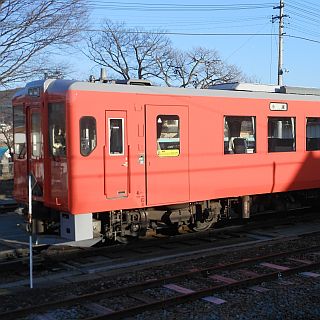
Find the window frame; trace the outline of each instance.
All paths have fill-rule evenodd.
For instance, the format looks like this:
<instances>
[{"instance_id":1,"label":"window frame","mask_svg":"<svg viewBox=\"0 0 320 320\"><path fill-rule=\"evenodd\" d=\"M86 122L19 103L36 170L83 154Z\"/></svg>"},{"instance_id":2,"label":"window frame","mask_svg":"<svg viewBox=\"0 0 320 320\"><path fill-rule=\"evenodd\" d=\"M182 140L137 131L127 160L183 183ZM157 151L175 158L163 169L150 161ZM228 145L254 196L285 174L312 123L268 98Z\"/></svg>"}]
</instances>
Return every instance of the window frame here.
<instances>
[{"instance_id":1,"label":"window frame","mask_svg":"<svg viewBox=\"0 0 320 320\"><path fill-rule=\"evenodd\" d=\"M30 119L31 123L30 128L31 126L30 135L30 139L31 151L30 153L32 158L34 159L38 159L42 157L43 156L43 152L42 148L43 144L42 134L41 125L41 116L40 111L35 111L31 110L31 114ZM38 133L39 139L39 141L34 143L33 133L35 132L34 129L34 116L36 116L38 117L38 121L37 125L38 125L36 133ZM34 153L34 145L38 146L39 153L37 154Z\"/></svg>"},{"instance_id":2,"label":"window frame","mask_svg":"<svg viewBox=\"0 0 320 320\"><path fill-rule=\"evenodd\" d=\"M181 155L181 142L180 131L181 131L180 127L181 123L180 116L177 114L158 114L156 118L156 145L157 155L159 158L163 158L178 157ZM179 139L176 141L171 141L179 144L179 148L177 149L163 149L159 148L161 142L159 141L161 138L160 136L163 132L159 131L159 118L162 118L160 117L164 118L164 121L178 121L177 132L175 132L178 136L178 138L170 138L173 139ZM167 118L171 117L171 119Z\"/></svg>"},{"instance_id":3,"label":"window frame","mask_svg":"<svg viewBox=\"0 0 320 320\"><path fill-rule=\"evenodd\" d=\"M319 137L312 138L308 137L308 132L307 127L308 129L308 119L318 119L319 121L319 126L320 124L320 117L318 116L314 116L312 117L306 117L305 120L306 120L305 123L305 151L309 152L320 151L320 144L319 142L319 147L317 149L313 149L309 148L308 150L308 139L318 139L320 142L320 137L318 138Z\"/></svg>"},{"instance_id":4,"label":"window frame","mask_svg":"<svg viewBox=\"0 0 320 320\"><path fill-rule=\"evenodd\" d=\"M59 158L59 159L64 158L62 159L67 158L67 138L66 117L66 106L65 102L61 101L56 101L58 102L49 102L48 105L48 146L49 156L54 159ZM54 150L55 136L52 136L51 131L51 125L55 125L57 124L52 122L51 112L50 108L53 106L57 106L58 105L63 108L63 109L60 115L63 120L63 121L59 123L59 126L61 126L61 129L64 129L64 143L63 148L64 152L62 153L54 154Z\"/></svg>"},{"instance_id":5,"label":"window frame","mask_svg":"<svg viewBox=\"0 0 320 320\"><path fill-rule=\"evenodd\" d=\"M289 116L268 116L267 119L267 147L268 153L276 153L291 152L295 152L297 151L297 147L296 143L297 143L296 135L297 135L296 131L297 125L296 116L291 116L287 115ZM269 136L269 120L272 119L280 119L283 121L285 120L283 119L290 120L291 123L293 123L293 132L292 130L293 135L293 139L292 137L293 143L293 149L291 150L274 150L270 151L270 139L277 139L281 140L290 139L292 138L281 138L273 137Z\"/></svg>"},{"instance_id":6,"label":"window frame","mask_svg":"<svg viewBox=\"0 0 320 320\"><path fill-rule=\"evenodd\" d=\"M247 154L256 154L257 152L257 137L256 139L257 133L256 135L257 127L256 123L258 118L254 115L248 116L250 115L237 115L231 114L233 115L224 115L223 118L223 154L226 155L231 155L238 154L236 155L242 154L240 155ZM228 136L228 148L226 153L225 140L225 127L227 123L228 123L227 118L245 118L241 121L245 121L247 119L251 119L252 134L254 138L254 146L255 147L251 148L246 147L246 150L254 149L253 150L252 152L246 152L240 153L230 152L230 147L229 145L231 141ZM232 137L232 135L230 138L237 138L244 139L247 145L249 140L240 136L242 123L240 129L239 136L235 137L236 136ZM229 124L228 126L228 131L229 129Z\"/></svg>"},{"instance_id":7,"label":"window frame","mask_svg":"<svg viewBox=\"0 0 320 320\"><path fill-rule=\"evenodd\" d=\"M125 118L117 117L111 117L113 118L108 118L108 152L109 156L124 156L125 154ZM122 135L121 139L122 147L122 152L120 153L121 152L115 153L117 152L111 153L111 120L121 120L121 129Z\"/></svg>"},{"instance_id":8,"label":"window frame","mask_svg":"<svg viewBox=\"0 0 320 320\"><path fill-rule=\"evenodd\" d=\"M23 105L17 105L13 107L13 130L14 150L14 154L18 157L16 158L21 160L27 158L27 131L26 120L27 118L26 111ZM18 134L16 130L17 130L16 119L18 116L16 110L21 110L22 112L23 113L19 114L23 116L23 127L19 127L19 128L23 128L24 142L20 143L17 143L16 133L17 134ZM19 144L19 149L21 144L22 146L21 150L18 150L17 149L17 144Z\"/></svg>"},{"instance_id":9,"label":"window frame","mask_svg":"<svg viewBox=\"0 0 320 320\"><path fill-rule=\"evenodd\" d=\"M84 157L88 157L97 147L97 122L95 117L91 116L82 116L79 120L79 131L80 149L80 154ZM82 132L83 130L82 125L82 121L88 120L91 119L92 119L94 124L94 128L93 133L95 144L94 148L92 148L92 145L89 141L90 149L91 150L87 153L84 153L83 150L84 150L82 146ZM90 142L90 132L89 134L89 140Z\"/></svg>"}]
</instances>

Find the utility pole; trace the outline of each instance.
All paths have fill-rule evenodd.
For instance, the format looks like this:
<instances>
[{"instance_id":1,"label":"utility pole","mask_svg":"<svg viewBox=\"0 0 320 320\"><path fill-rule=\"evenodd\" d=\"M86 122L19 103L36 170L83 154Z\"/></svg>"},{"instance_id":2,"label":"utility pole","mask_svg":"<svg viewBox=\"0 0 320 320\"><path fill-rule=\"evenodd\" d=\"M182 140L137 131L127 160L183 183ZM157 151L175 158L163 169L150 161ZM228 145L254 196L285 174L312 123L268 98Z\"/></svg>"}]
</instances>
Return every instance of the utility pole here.
<instances>
[{"instance_id":1,"label":"utility pole","mask_svg":"<svg viewBox=\"0 0 320 320\"><path fill-rule=\"evenodd\" d=\"M280 0L279 6L274 7L273 9L279 9L279 15L277 16L273 16L272 19L272 23L273 23L277 20L279 20L279 24L278 45L278 85L283 85L283 35L285 34L283 30L284 30L284 23L283 18L287 17L287 15L284 15L284 0Z\"/></svg>"}]
</instances>

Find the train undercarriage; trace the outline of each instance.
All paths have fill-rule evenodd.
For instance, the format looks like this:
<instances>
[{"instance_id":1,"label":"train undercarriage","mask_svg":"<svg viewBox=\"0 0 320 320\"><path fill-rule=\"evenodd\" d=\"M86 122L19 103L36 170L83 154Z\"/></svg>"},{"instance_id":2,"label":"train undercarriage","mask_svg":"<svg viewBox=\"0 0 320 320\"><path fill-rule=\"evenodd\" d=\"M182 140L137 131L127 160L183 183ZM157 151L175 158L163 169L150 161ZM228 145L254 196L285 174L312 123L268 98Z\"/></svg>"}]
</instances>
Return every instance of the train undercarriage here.
<instances>
[{"instance_id":1,"label":"train undercarriage","mask_svg":"<svg viewBox=\"0 0 320 320\"><path fill-rule=\"evenodd\" d=\"M281 212L299 209L318 204L320 194L319 190L306 190L283 193L248 196L181 204L134 210L129 211L123 210L104 212L75 215L46 208L40 203L33 203L33 232L39 234L55 234L72 241L79 241L94 238L101 241L117 241L124 242L146 235L147 231L152 230L158 233L179 233L182 229L197 232L204 231L212 227L216 222L237 218L248 219L252 215L270 212Z\"/></svg>"}]
</instances>

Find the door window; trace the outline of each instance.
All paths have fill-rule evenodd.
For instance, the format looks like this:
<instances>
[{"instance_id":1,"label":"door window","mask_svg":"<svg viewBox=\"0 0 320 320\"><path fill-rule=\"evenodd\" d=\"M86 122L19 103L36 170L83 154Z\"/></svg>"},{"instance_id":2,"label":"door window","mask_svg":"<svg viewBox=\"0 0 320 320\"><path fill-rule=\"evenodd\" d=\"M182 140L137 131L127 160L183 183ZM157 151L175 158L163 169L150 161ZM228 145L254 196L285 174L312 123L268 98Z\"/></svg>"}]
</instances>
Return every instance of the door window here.
<instances>
[{"instance_id":1,"label":"door window","mask_svg":"<svg viewBox=\"0 0 320 320\"><path fill-rule=\"evenodd\" d=\"M124 155L124 119L122 118L111 118L113 119L109 119L109 154L112 155Z\"/></svg>"},{"instance_id":2,"label":"door window","mask_svg":"<svg viewBox=\"0 0 320 320\"><path fill-rule=\"evenodd\" d=\"M31 153L33 157L40 157L42 152L42 145L41 126L40 113L38 112L33 112L31 115L31 142L31 149L32 147Z\"/></svg>"},{"instance_id":3,"label":"door window","mask_svg":"<svg viewBox=\"0 0 320 320\"><path fill-rule=\"evenodd\" d=\"M157 122L157 153L159 157L175 157L179 156L180 152L180 123L178 115L159 115L156 120Z\"/></svg>"}]
</instances>

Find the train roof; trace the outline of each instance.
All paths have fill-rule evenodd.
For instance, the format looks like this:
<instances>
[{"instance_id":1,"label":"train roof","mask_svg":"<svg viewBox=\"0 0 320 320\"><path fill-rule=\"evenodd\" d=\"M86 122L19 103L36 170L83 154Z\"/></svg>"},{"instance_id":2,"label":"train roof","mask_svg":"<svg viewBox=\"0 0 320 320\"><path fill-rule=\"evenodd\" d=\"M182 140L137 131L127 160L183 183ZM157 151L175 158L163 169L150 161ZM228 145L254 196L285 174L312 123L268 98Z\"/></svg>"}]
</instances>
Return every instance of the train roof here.
<instances>
[{"instance_id":1,"label":"train roof","mask_svg":"<svg viewBox=\"0 0 320 320\"><path fill-rule=\"evenodd\" d=\"M26 87L16 93L14 97L18 97L24 95L37 95L35 88L39 88L45 92L52 94L64 94L68 91L77 90L103 92L124 92L138 94L182 95L187 96L207 96L228 97L251 98L279 99L280 100L305 100L320 101L320 89L316 88L310 88L270 85L246 83L232 83L220 84L212 86L207 89L203 89L185 88L136 85L137 83L133 81L130 82L135 85L121 84L114 83L92 82L58 79L59 80L50 79L46 80L33 81L27 84Z\"/></svg>"},{"instance_id":2,"label":"train roof","mask_svg":"<svg viewBox=\"0 0 320 320\"><path fill-rule=\"evenodd\" d=\"M211 89L227 90L238 91L258 92L279 93L294 94L305 95L313 95L320 96L320 88L310 88L290 86L269 85L263 84L247 83L243 83L235 82L233 83L229 83L217 84L208 88Z\"/></svg>"}]
</instances>

